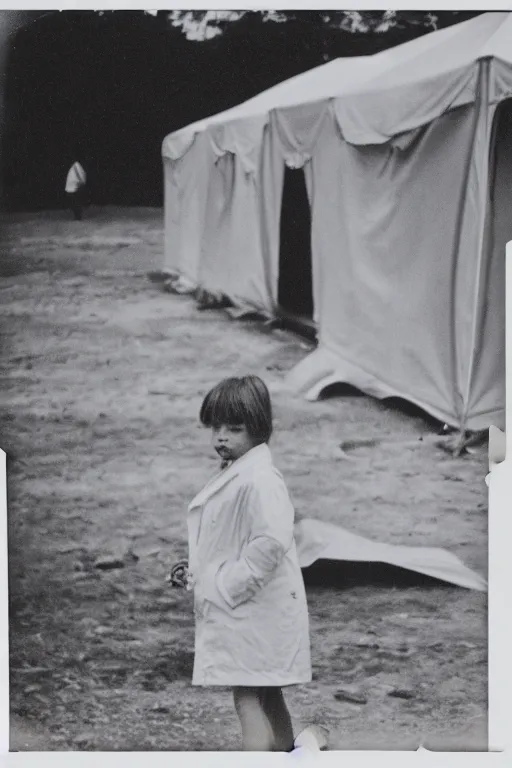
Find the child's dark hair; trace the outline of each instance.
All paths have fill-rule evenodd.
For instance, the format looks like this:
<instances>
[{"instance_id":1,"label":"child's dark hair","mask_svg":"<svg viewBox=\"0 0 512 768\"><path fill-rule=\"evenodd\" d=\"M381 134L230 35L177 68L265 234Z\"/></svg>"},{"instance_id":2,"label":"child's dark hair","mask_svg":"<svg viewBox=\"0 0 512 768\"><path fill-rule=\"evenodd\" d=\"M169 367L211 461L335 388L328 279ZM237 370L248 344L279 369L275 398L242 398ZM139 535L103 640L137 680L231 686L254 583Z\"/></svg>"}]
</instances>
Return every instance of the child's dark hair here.
<instances>
[{"instance_id":1,"label":"child's dark hair","mask_svg":"<svg viewBox=\"0 0 512 768\"><path fill-rule=\"evenodd\" d=\"M258 377L253 375L241 377L226 378L207 393L200 410L200 420L203 425L209 427L217 427L221 425L245 425L250 436L258 443L268 442L272 433L272 409L270 395L265 383Z\"/></svg>"}]
</instances>

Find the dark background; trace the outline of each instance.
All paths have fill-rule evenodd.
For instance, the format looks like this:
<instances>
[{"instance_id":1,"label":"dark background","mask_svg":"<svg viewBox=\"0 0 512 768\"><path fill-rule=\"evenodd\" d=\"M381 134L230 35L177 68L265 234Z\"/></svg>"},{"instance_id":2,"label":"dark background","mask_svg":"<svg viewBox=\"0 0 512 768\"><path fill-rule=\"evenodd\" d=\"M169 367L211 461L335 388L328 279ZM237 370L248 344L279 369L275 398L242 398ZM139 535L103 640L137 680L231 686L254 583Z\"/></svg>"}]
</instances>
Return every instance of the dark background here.
<instances>
[{"instance_id":1,"label":"dark background","mask_svg":"<svg viewBox=\"0 0 512 768\"><path fill-rule=\"evenodd\" d=\"M367 55L400 43L430 31L421 12L402 12L398 23L386 33L354 33L326 24L321 12L289 12L285 23L264 22L260 13L248 13L241 20L224 25L220 35L208 41L189 41L180 29L171 25L166 11L152 17L140 11L91 12L71 11L27 14L24 27L11 37L5 80L5 108L2 170L3 206L9 210L32 210L62 207L65 176L70 165L78 156L88 173L88 201L97 204L156 206L162 205L161 142L167 134L191 122L230 107L279 82L339 56ZM463 20L478 12L436 12L438 29Z\"/></svg>"}]
</instances>

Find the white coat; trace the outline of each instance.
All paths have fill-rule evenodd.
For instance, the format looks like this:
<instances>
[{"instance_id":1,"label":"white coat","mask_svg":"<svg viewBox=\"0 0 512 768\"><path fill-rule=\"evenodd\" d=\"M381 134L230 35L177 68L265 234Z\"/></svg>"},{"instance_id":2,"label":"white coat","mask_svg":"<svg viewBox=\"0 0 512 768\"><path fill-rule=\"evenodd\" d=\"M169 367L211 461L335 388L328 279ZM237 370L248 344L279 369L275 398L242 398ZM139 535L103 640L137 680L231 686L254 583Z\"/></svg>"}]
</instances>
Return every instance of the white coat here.
<instances>
[{"instance_id":1,"label":"white coat","mask_svg":"<svg viewBox=\"0 0 512 768\"><path fill-rule=\"evenodd\" d=\"M265 443L252 449L211 480L190 504L188 514L189 546L189 574L194 587L196 626L194 670L193 685L246 686L283 686L311 681L311 671L308 612L302 572L299 565L294 537L294 510L282 477L273 465L270 450Z\"/></svg>"}]
</instances>

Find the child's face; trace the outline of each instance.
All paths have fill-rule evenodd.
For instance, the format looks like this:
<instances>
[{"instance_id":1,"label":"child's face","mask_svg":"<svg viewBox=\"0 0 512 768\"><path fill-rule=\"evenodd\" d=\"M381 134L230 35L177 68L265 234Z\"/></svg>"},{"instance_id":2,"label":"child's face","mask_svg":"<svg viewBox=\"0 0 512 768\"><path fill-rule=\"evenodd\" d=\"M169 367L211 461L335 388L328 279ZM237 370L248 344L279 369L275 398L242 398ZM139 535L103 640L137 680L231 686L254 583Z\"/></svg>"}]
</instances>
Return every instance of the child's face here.
<instances>
[{"instance_id":1,"label":"child's face","mask_svg":"<svg viewBox=\"0 0 512 768\"><path fill-rule=\"evenodd\" d=\"M255 446L254 440L249 434L245 425L221 425L216 427L212 427L212 445L223 460L235 461L241 457Z\"/></svg>"}]
</instances>

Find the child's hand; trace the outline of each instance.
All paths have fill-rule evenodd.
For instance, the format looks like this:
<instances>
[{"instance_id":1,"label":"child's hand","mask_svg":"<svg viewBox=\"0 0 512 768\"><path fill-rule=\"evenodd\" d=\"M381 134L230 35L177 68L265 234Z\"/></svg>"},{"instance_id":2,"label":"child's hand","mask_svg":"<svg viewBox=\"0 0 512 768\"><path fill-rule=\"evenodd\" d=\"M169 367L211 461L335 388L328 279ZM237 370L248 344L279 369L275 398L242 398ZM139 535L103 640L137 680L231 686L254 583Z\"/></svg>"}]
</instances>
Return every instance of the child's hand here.
<instances>
[{"instance_id":1,"label":"child's hand","mask_svg":"<svg viewBox=\"0 0 512 768\"><path fill-rule=\"evenodd\" d=\"M188 561L182 560L175 564L166 578L166 581L174 587L184 588L188 587L189 582Z\"/></svg>"}]
</instances>

